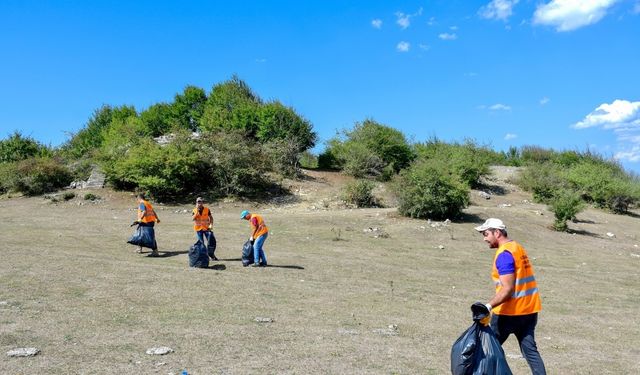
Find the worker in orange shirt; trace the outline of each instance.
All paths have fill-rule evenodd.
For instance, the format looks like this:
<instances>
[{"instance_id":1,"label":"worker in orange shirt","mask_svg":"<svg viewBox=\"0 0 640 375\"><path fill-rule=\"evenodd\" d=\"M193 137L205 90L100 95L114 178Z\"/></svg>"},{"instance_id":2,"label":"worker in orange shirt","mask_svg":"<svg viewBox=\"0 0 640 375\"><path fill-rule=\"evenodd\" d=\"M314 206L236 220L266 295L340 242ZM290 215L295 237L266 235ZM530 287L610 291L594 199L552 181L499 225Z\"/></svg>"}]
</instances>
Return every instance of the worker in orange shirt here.
<instances>
[{"instance_id":1,"label":"worker in orange shirt","mask_svg":"<svg viewBox=\"0 0 640 375\"><path fill-rule=\"evenodd\" d=\"M153 207L145 198L145 196L142 192L137 195L138 207L137 224L145 228L145 230L149 233L153 240L153 245L151 254L148 255L151 257L155 257L159 256L157 248L157 243L155 238L155 234L154 227L155 223L160 223L160 220ZM142 253L142 248L141 245L138 249L138 253Z\"/></svg>"},{"instance_id":2,"label":"worker in orange shirt","mask_svg":"<svg viewBox=\"0 0 640 375\"><path fill-rule=\"evenodd\" d=\"M268 236L268 229L261 215L255 214L251 214L247 209L241 212L241 218L249 221L251 227L252 233L249 239L253 244L254 254L254 260L253 267L267 267L267 260L263 248L264 243Z\"/></svg>"},{"instance_id":3,"label":"worker in orange shirt","mask_svg":"<svg viewBox=\"0 0 640 375\"><path fill-rule=\"evenodd\" d=\"M495 296L486 304L478 303L474 305L484 307L487 316L492 312L491 321L491 327L501 345L512 333L516 336L522 353L534 375L546 375L546 370L543 361L538 351L534 333L541 305L540 295L532 264L525 249L518 243L508 237L506 227L501 219L491 218L474 229L483 235L484 241L488 243L489 247L496 250L493 260L492 278L496 288Z\"/></svg>"},{"instance_id":4,"label":"worker in orange shirt","mask_svg":"<svg viewBox=\"0 0 640 375\"><path fill-rule=\"evenodd\" d=\"M194 222L194 230L198 239L205 245L207 246L209 256L215 261L219 259L215 256L216 244L216 239L212 230L213 228L213 218L210 209L204 205L204 200L201 196L196 199L196 206L192 212L192 219Z\"/></svg>"}]
</instances>

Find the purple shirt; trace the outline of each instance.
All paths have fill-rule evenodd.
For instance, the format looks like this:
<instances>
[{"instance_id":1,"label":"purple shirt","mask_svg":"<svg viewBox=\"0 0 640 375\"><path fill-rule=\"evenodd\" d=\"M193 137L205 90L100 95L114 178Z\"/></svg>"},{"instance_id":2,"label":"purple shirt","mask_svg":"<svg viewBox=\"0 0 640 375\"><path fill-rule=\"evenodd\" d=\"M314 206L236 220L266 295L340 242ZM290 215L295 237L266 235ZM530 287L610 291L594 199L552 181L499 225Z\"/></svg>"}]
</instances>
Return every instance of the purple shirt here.
<instances>
[{"instance_id":1,"label":"purple shirt","mask_svg":"<svg viewBox=\"0 0 640 375\"><path fill-rule=\"evenodd\" d=\"M495 263L499 275L515 274L515 261L512 254L508 251L504 251L497 256Z\"/></svg>"}]
</instances>

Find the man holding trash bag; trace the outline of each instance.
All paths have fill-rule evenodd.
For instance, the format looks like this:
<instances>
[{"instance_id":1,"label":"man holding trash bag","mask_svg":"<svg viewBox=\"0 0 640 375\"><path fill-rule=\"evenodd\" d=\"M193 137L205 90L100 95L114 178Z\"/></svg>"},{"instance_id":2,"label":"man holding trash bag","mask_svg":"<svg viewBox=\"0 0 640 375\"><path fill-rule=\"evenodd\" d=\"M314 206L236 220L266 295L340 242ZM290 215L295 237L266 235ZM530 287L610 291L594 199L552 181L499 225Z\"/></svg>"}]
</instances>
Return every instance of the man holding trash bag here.
<instances>
[{"instance_id":1,"label":"man holding trash bag","mask_svg":"<svg viewBox=\"0 0 640 375\"><path fill-rule=\"evenodd\" d=\"M212 230L213 226L213 218L210 209L204 205L204 200L201 196L196 199L196 206L192 212L192 219L194 222L194 230L198 239L202 244L207 245L208 253L212 260L217 260L219 259L215 256L216 240Z\"/></svg>"},{"instance_id":2,"label":"man holding trash bag","mask_svg":"<svg viewBox=\"0 0 640 375\"><path fill-rule=\"evenodd\" d=\"M493 312L491 319L491 326L501 345L513 333L518 340L521 351L528 363L534 375L541 375L546 374L545 366L538 351L534 336L539 311L541 311L541 303L540 296L532 265L524 248L517 242L509 239L504 223L500 219L490 218L474 229L483 235L484 241L488 243L490 248L497 249L493 261L492 278L496 288L496 292L493 298L484 307L487 313Z\"/></svg>"},{"instance_id":3,"label":"man holding trash bag","mask_svg":"<svg viewBox=\"0 0 640 375\"><path fill-rule=\"evenodd\" d=\"M241 218L249 221L251 227L252 233L249 239L253 244L254 256L254 260L253 267L267 267L267 260L262 247L268 236L268 229L261 215L255 214L251 214L247 209L241 212Z\"/></svg>"},{"instance_id":4,"label":"man holding trash bag","mask_svg":"<svg viewBox=\"0 0 640 375\"><path fill-rule=\"evenodd\" d=\"M145 199L145 195L142 193L137 194L138 208L137 220L133 222L146 231L151 238L153 246L150 246L153 252L148 256L155 257L159 256L157 249L157 245L154 228L155 223L160 223L160 220L157 215L151 204ZM139 246L138 253L142 253L142 246Z\"/></svg>"}]
</instances>

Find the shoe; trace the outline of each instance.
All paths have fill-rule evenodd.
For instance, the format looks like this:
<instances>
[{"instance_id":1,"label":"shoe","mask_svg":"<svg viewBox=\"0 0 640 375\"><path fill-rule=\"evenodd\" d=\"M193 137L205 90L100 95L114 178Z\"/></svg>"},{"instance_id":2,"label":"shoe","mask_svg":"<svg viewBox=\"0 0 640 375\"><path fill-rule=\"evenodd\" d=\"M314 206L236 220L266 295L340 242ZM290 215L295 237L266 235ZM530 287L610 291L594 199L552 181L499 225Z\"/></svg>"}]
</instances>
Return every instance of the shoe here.
<instances>
[{"instance_id":1,"label":"shoe","mask_svg":"<svg viewBox=\"0 0 640 375\"><path fill-rule=\"evenodd\" d=\"M250 266L255 267L261 267L261 264L259 263L254 263Z\"/></svg>"},{"instance_id":2,"label":"shoe","mask_svg":"<svg viewBox=\"0 0 640 375\"><path fill-rule=\"evenodd\" d=\"M161 255L156 251L158 250L155 250L153 251L149 254L146 256L151 257L158 257Z\"/></svg>"},{"instance_id":3,"label":"shoe","mask_svg":"<svg viewBox=\"0 0 640 375\"><path fill-rule=\"evenodd\" d=\"M220 260L218 259L215 255L211 257L211 260L216 261Z\"/></svg>"}]
</instances>

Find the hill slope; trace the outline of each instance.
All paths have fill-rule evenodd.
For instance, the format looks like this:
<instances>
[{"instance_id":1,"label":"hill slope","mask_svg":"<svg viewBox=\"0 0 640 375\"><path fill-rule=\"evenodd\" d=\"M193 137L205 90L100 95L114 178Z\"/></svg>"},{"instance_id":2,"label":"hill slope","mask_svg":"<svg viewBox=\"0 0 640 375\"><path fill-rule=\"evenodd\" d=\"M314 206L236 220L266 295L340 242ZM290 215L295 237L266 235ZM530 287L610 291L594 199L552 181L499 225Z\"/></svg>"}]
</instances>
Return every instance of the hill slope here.
<instances>
[{"instance_id":1,"label":"hill slope","mask_svg":"<svg viewBox=\"0 0 640 375\"><path fill-rule=\"evenodd\" d=\"M344 209L337 196L348 177L326 172L310 172L306 180L288 182L293 195L258 205L231 201L212 204L220 262L205 270L187 268L186 250L194 240L188 206L156 205L162 222L156 229L162 258L149 258L133 253L133 248L125 243L132 230L128 226L135 215L133 195L103 189L93 191L104 198L94 205L78 198L55 204L41 198L0 199L0 231L2 235L0 271L0 350L34 346L43 351L35 358L7 358L0 362L0 373L177 373L186 368L190 373L439 374L448 373L450 345L470 324L469 306L477 300L486 301L494 294L489 275L492 252L472 228L488 217L501 217L508 226L510 236L528 249L539 279L544 304L537 332L538 345L550 374L628 374L640 372L638 301L640 297L638 217L613 215L590 209L578 215L578 223L569 223L574 234L558 233L547 229L554 219L543 205L530 203L531 197L507 182L517 170L496 169L485 190L494 192L489 200L472 191L472 204L465 212L464 220L448 225L399 217L394 208ZM263 214L272 232L264 247L271 266L263 269L243 268L239 262L241 247L249 234L246 221L239 220L239 212L246 208ZM504 344L513 373L528 373L526 362L520 357L514 337ZM145 354L146 348L169 345L175 352L160 358ZM258 323L255 318L272 318L272 323Z\"/></svg>"}]
</instances>

